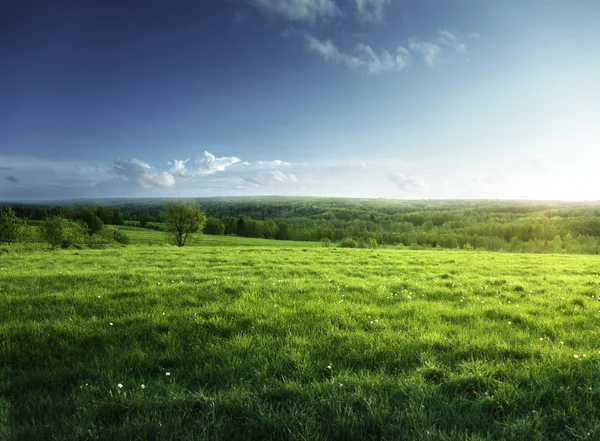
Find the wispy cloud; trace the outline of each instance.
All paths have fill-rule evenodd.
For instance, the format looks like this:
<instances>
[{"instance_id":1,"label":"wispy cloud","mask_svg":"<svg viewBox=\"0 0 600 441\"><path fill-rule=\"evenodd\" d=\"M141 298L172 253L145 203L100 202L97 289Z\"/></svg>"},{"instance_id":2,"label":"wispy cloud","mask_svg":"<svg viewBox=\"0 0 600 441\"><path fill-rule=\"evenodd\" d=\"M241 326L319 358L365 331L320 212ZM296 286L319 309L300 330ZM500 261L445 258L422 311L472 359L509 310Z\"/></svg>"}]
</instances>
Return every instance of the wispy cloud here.
<instances>
[{"instance_id":1,"label":"wispy cloud","mask_svg":"<svg viewBox=\"0 0 600 441\"><path fill-rule=\"evenodd\" d=\"M10 171L14 169L12 167L0 166L0 171Z\"/></svg>"},{"instance_id":2,"label":"wispy cloud","mask_svg":"<svg viewBox=\"0 0 600 441\"><path fill-rule=\"evenodd\" d=\"M371 22L376 23L380 22L384 20L385 10L386 7L391 4L391 0L354 0L356 4L356 14L359 19L364 22Z\"/></svg>"},{"instance_id":3,"label":"wispy cloud","mask_svg":"<svg viewBox=\"0 0 600 441\"><path fill-rule=\"evenodd\" d=\"M443 45L451 48L458 52L466 52L468 46L460 40L457 36L448 30L444 29L440 29L438 32L438 42Z\"/></svg>"},{"instance_id":4,"label":"wispy cloud","mask_svg":"<svg viewBox=\"0 0 600 441\"><path fill-rule=\"evenodd\" d=\"M385 21L386 9L392 4L392 0L245 0L265 16L285 22L287 29L280 34L285 37L302 37L306 42L309 52L319 55L327 62L343 65L351 70L368 72L373 74L386 72L401 71L409 65L413 57L420 56L428 67L432 68L441 62L441 56L444 51L451 51L464 53L468 50L464 38L472 39L480 37L478 33L461 34L442 28L437 30L436 35L426 40L416 36L409 38L407 47L400 45L396 50L374 49L372 45L359 41L351 47L339 47L336 37L340 30L347 30L353 23L347 19L355 15L359 22L377 24ZM315 26L329 21L330 26Z\"/></svg>"},{"instance_id":5,"label":"wispy cloud","mask_svg":"<svg viewBox=\"0 0 600 441\"><path fill-rule=\"evenodd\" d=\"M250 0L250 4L254 5L264 15L268 17L280 18L290 22L300 22L311 25L328 20L341 14L341 11L333 0Z\"/></svg>"},{"instance_id":6,"label":"wispy cloud","mask_svg":"<svg viewBox=\"0 0 600 441\"><path fill-rule=\"evenodd\" d=\"M14 175L11 175L7 177L6 180L10 182L17 183L19 182L19 178L18 180Z\"/></svg>"},{"instance_id":7,"label":"wispy cloud","mask_svg":"<svg viewBox=\"0 0 600 441\"><path fill-rule=\"evenodd\" d=\"M381 50L378 55L368 44L360 43L355 46L353 53L347 53L340 51L336 45L330 40L321 40L309 34L305 34L304 36L308 44L309 51L321 55L324 60L336 63L340 63L351 69L356 70L362 69L366 70L370 73L379 73L393 71L400 71L406 67L410 62L410 52L406 49L400 46L393 55L386 50Z\"/></svg>"},{"instance_id":8,"label":"wispy cloud","mask_svg":"<svg viewBox=\"0 0 600 441\"><path fill-rule=\"evenodd\" d=\"M115 160L112 169L113 172L127 182L139 187L145 188L158 187L166 188L175 186L175 179L173 175L167 172L158 170L148 164L138 160L135 158L123 160L119 159Z\"/></svg>"},{"instance_id":9,"label":"wispy cloud","mask_svg":"<svg viewBox=\"0 0 600 441\"><path fill-rule=\"evenodd\" d=\"M427 193L427 186L422 178L412 176L408 176L404 173L392 171L387 176L389 181L396 185L400 189L412 193L423 194L423 195Z\"/></svg>"},{"instance_id":10,"label":"wispy cloud","mask_svg":"<svg viewBox=\"0 0 600 441\"><path fill-rule=\"evenodd\" d=\"M427 66L432 67L439 63L440 59L441 52L441 48L436 44L431 42L421 40L413 37L409 39L409 47L411 51L421 54Z\"/></svg>"}]
</instances>

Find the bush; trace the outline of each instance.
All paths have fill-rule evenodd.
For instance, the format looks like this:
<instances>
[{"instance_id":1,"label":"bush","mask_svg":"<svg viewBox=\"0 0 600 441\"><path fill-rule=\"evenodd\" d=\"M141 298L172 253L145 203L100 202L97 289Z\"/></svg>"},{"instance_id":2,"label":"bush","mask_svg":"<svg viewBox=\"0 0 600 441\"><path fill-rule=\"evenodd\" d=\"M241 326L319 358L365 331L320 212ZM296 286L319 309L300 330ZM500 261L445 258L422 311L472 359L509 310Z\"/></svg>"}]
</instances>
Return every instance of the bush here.
<instances>
[{"instance_id":1,"label":"bush","mask_svg":"<svg viewBox=\"0 0 600 441\"><path fill-rule=\"evenodd\" d=\"M356 248L357 246L357 242L355 239L351 238L344 238L339 244L340 247L347 248Z\"/></svg>"},{"instance_id":2,"label":"bush","mask_svg":"<svg viewBox=\"0 0 600 441\"><path fill-rule=\"evenodd\" d=\"M215 235L223 235L225 230L224 224L217 218L210 217L208 218L204 227L204 234Z\"/></svg>"},{"instance_id":3,"label":"bush","mask_svg":"<svg viewBox=\"0 0 600 441\"><path fill-rule=\"evenodd\" d=\"M331 243L331 241L330 239L326 237L322 237L320 240L321 243L323 247L329 247Z\"/></svg>"},{"instance_id":4,"label":"bush","mask_svg":"<svg viewBox=\"0 0 600 441\"><path fill-rule=\"evenodd\" d=\"M75 219L82 222L86 225L87 233L90 236L101 232L104 226L103 221L93 212L89 209L81 209L76 215Z\"/></svg>"},{"instance_id":5,"label":"bush","mask_svg":"<svg viewBox=\"0 0 600 441\"><path fill-rule=\"evenodd\" d=\"M25 235L26 227L24 221L18 218L15 213L9 206L0 210L0 242L13 243L21 241Z\"/></svg>"},{"instance_id":6,"label":"bush","mask_svg":"<svg viewBox=\"0 0 600 441\"><path fill-rule=\"evenodd\" d=\"M40 227L40 231L42 238L54 248L60 246L63 248L84 243L88 230L85 224L78 222L72 222L59 216L53 216L53 217L46 219Z\"/></svg>"},{"instance_id":7,"label":"bush","mask_svg":"<svg viewBox=\"0 0 600 441\"><path fill-rule=\"evenodd\" d=\"M106 240L111 242L115 242L126 246L129 242L129 238L124 231L117 227L111 226L105 226L101 236Z\"/></svg>"}]
</instances>

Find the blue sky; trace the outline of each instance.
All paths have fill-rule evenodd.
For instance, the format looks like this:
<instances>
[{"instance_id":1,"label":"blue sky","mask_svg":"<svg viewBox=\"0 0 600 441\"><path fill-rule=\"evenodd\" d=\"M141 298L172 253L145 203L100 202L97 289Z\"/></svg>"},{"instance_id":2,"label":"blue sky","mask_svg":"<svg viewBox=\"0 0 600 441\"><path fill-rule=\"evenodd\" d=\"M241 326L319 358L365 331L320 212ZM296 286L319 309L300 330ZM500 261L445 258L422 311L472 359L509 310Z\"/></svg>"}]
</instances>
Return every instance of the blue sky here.
<instances>
[{"instance_id":1,"label":"blue sky","mask_svg":"<svg viewBox=\"0 0 600 441\"><path fill-rule=\"evenodd\" d=\"M4 2L0 22L0 200L33 200L94 197L261 195L265 194L405 198L490 198L600 200L600 126L597 122L600 111L600 2L593 0L470 1L396 0L262 0L148 1L24 1Z\"/></svg>"}]
</instances>

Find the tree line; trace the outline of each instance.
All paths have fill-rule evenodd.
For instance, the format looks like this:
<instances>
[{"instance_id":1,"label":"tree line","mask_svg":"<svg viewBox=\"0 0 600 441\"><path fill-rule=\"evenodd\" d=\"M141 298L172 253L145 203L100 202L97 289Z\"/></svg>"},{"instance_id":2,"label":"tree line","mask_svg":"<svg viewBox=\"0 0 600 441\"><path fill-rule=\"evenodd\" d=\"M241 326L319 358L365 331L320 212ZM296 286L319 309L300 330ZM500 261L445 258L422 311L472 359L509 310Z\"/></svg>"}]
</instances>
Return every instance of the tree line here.
<instances>
[{"instance_id":1,"label":"tree line","mask_svg":"<svg viewBox=\"0 0 600 441\"><path fill-rule=\"evenodd\" d=\"M196 199L206 216L202 229L205 234L257 237L278 240L320 241L324 243L340 243L346 239L346 243L358 246L372 247L376 244L417 248L447 248L478 249L514 252L537 252L598 254L600 250L600 205L595 203L526 202L512 201L406 201L367 199L291 197L261 197L257 198L210 198ZM49 216L60 216L76 221L85 209L89 219L91 213L105 225L125 224L161 230L169 229L164 217L164 201L152 199L116 199L93 203L82 201L60 205L26 204L10 204L20 219L39 220Z\"/></svg>"}]
</instances>

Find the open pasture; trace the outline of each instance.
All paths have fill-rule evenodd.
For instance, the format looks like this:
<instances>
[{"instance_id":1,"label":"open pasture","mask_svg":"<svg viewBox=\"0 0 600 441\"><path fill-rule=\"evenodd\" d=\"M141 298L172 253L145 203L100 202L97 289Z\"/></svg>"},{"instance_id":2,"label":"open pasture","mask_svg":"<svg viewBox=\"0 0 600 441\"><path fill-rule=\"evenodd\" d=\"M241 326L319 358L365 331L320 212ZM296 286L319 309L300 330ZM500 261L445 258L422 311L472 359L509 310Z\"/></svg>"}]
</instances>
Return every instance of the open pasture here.
<instances>
[{"instance_id":1,"label":"open pasture","mask_svg":"<svg viewBox=\"0 0 600 441\"><path fill-rule=\"evenodd\" d=\"M206 243L184 248L147 246L142 239L123 249L8 252L0 255L0 439L90 440L151 439L295 439L302 440L433 439L437 440L522 439L600 439L600 259L595 256L530 255L473 252L377 250L304 247L241 246Z\"/></svg>"}]
</instances>

